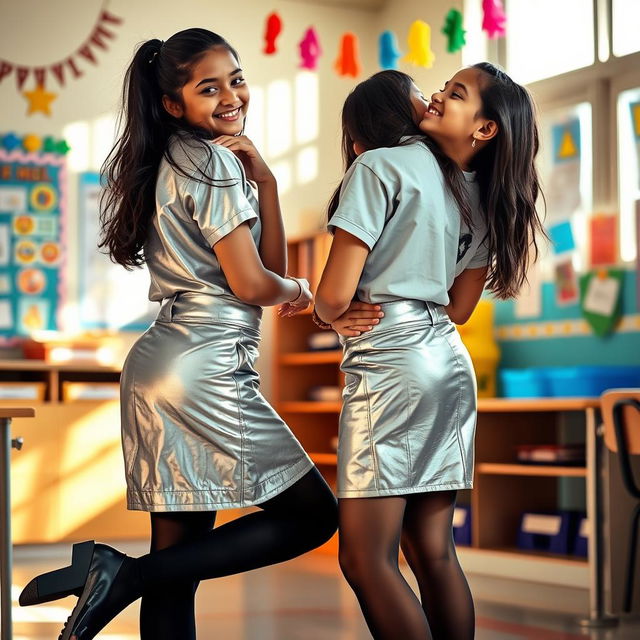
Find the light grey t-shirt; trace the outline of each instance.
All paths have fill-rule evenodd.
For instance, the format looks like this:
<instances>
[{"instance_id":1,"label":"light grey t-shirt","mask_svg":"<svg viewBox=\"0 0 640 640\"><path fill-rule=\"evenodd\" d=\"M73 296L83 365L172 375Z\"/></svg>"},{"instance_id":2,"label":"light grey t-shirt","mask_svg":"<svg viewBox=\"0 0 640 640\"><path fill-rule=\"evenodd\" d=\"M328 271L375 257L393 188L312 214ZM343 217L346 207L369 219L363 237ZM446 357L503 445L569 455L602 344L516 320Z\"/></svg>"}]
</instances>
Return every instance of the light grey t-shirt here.
<instances>
[{"instance_id":1,"label":"light grey t-shirt","mask_svg":"<svg viewBox=\"0 0 640 640\"><path fill-rule=\"evenodd\" d=\"M213 245L244 222L249 222L254 240L258 245L261 231L258 202L246 177L242 164L232 152L222 146L206 142L213 155L197 145L189 146L174 137L170 142L170 149L176 163L192 177L181 176L164 158L160 163L156 187L156 210L144 248L144 253L151 278L149 300L158 301L180 292L190 291L212 295L231 297L237 302L212 249ZM199 176L198 169L221 186L213 186L200 182L194 176Z\"/></svg>"},{"instance_id":2,"label":"light grey t-shirt","mask_svg":"<svg viewBox=\"0 0 640 640\"><path fill-rule=\"evenodd\" d=\"M464 173L473 216L473 225L471 229L462 223L458 207L446 187L445 179L435 157L423 142L415 142L402 146L370 150L360 155L346 173L341 190L339 205L328 225L330 231L340 228L361 239L370 249L357 289L357 299L374 304L400 299L417 299L445 305L449 302L448 292L456 276L466 269L486 266L489 260L486 244L486 227L480 211L478 187L473 173Z\"/></svg>"}]
</instances>

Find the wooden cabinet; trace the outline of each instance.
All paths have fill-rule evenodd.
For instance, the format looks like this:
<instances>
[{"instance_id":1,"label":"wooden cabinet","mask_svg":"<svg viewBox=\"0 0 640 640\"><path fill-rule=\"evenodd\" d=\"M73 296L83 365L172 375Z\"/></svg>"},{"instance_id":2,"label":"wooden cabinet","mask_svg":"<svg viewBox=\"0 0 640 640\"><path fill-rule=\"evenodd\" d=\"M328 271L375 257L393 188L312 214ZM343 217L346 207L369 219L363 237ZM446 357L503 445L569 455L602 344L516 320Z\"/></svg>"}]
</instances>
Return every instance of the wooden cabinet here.
<instances>
[{"instance_id":1,"label":"wooden cabinet","mask_svg":"<svg viewBox=\"0 0 640 640\"><path fill-rule=\"evenodd\" d=\"M44 391L44 397L38 401L6 399L0 401L0 405L29 406L35 409L35 419L14 422L11 435L24 437L23 450L11 452L12 525L14 544L72 541L88 538L109 539L143 538L148 536L148 517L145 513L126 511L125 486L120 439L120 412L118 399L64 401L62 397L74 397L62 392L78 384L104 385L105 389L113 390L119 379L119 368L79 363L62 365L53 365L35 360L0 360L0 385L8 383L28 385L33 384Z\"/></svg>"}]
</instances>

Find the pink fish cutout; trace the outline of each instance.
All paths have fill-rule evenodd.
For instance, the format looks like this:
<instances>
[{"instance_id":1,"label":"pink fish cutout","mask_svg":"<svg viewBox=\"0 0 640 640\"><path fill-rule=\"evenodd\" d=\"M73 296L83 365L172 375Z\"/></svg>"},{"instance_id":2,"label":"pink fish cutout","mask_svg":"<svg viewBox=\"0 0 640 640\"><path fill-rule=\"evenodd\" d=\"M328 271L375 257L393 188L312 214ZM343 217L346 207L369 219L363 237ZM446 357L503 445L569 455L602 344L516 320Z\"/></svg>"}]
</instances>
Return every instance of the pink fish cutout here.
<instances>
[{"instance_id":1,"label":"pink fish cutout","mask_svg":"<svg viewBox=\"0 0 640 640\"><path fill-rule=\"evenodd\" d=\"M276 53L276 40L282 30L282 20L277 12L272 12L267 18L265 32L265 44L264 53L268 55Z\"/></svg>"},{"instance_id":2,"label":"pink fish cutout","mask_svg":"<svg viewBox=\"0 0 640 640\"><path fill-rule=\"evenodd\" d=\"M316 71L318 59L322 54L322 52L317 34L314 27L310 27L306 31L303 38L299 43L299 47L301 60L300 68Z\"/></svg>"},{"instance_id":3,"label":"pink fish cutout","mask_svg":"<svg viewBox=\"0 0 640 640\"><path fill-rule=\"evenodd\" d=\"M506 18L503 5L501 0L483 0L483 10L484 14L483 19L482 29L486 31L490 39L495 39L504 36L506 32L505 24Z\"/></svg>"}]
</instances>

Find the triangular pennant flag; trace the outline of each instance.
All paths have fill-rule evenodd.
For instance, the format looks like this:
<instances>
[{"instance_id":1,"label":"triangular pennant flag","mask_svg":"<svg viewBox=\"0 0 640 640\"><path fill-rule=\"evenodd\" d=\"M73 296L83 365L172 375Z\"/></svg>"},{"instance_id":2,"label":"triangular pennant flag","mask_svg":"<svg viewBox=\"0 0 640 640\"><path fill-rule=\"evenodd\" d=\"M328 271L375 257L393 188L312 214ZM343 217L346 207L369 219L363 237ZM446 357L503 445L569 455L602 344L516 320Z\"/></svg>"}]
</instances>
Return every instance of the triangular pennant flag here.
<instances>
[{"instance_id":1,"label":"triangular pennant flag","mask_svg":"<svg viewBox=\"0 0 640 640\"><path fill-rule=\"evenodd\" d=\"M106 50L107 47L103 39L103 38L112 39L115 37L112 32L99 25L95 29L90 39L92 43L101 48Z\"/></svg>"},{"instance_id":2,"label":"triangular pennant flag","mask_svg":"<svg viewBox=\"0 0 640 640\"><path fill-rule=\"evenodd\" d=\"M73 61L73 57L69 57L66 61L67 64L71 70L74 78L78 78L82 76L84 74L77 67L74 60Z\"/></svg>"},{"instance_id":3,"label":"triangular pennant flag","mask_svg":"<svg viewBox=\"0 0 640 640\"><path fill-rule=\"evenodd\" d=\"M46 69L44 68L35 68L34 71L37 86L45 87L45 77Z\"/></svg>"},{"instance_id":4,"label":"triangular pennant flag","mask_svg":"<svg viewBox=\"0 0 640 640\"><path fill-rule=\"evenodd\" d=\"M100 17L100 22L109 22L115 24L120 24L124 21L122 19L116 16L105 10L104 10Z\"/></svg>"},{"instance_id":5,"label":"triangular pennant flag","mask_svg":"<svg viewBox=\"0 0 640 640\"><path fill-rule=\"evenodd\" d=\"M92 51L89 44L85 44L84 46L79 49L78 53L84 58L93 64L97 64L97 60Z\"/></svg>"},{"instance_id":6,"label":"triangular pennant flag","mask_svg":"<svg viewBox=\"0 0 640 640\"><path fill-rule=\"evenodd\" d=\"M3 60L1 61L0 62L0 81L2 81L3 80L5 76L9 75L13 69L13 65Z\"/></svg>"},{"instance_id":7,"label":"triangular pennant flag","mask_svg":"<svg viewBox=\"0 0 640 640\"><path fill-rule=\"evenodd\" d=\"M51 66L50 69L53 74L56 78L61 87L64 87L65 83L64 74L64 63L58 63Z\"/></svg>"},{"instance_id":8,"label":"triangular pennant flag","mask_svg":"<svg viewBox=\"0 0 640 640\"><path fill-rule=\"evenodd\" d=\"M19 90L21 90L29 74L30 69L26 67L17 67L16 73L17 79L17 85Z\"/></svg>"}]
</instances>

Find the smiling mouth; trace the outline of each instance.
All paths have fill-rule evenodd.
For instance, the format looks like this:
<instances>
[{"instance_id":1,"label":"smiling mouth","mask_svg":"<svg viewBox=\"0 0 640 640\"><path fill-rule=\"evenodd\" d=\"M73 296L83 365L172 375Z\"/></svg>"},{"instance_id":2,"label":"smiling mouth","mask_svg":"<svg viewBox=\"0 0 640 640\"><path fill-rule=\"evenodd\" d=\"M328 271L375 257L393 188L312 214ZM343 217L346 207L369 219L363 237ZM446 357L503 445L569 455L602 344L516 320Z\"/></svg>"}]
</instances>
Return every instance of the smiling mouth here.
<instances>
[{"instance_id":1,"label":"smiling mouth","mask_svg":"<svg viewBox=\"0 0 640 640\"><path fill-rule=\"evenodd\" d=\"M231 121L235 120L239 117L240 111L240 106L234 110L219 114L214 114L214 117L218 118L218 119Z\"/></svg>"},{"instance_id":2,"label":"smiling mouth","mask_svg":"<svg viewBox=\"0 0 640 640\"><path fill-rule=\"evenodd\" d=\"M437 117L442 117L442 114L430 104L427 109L427 112Z\"/></svg>"}]
</instances>

